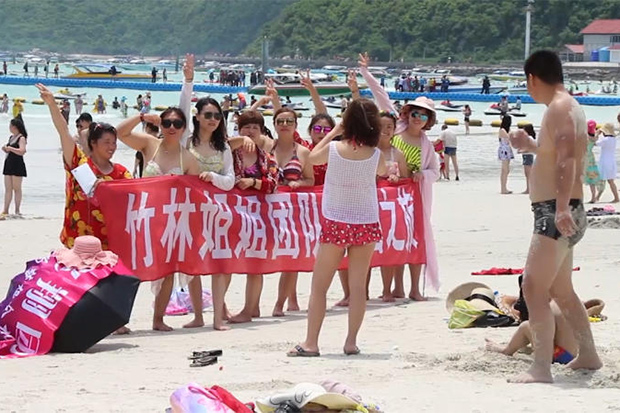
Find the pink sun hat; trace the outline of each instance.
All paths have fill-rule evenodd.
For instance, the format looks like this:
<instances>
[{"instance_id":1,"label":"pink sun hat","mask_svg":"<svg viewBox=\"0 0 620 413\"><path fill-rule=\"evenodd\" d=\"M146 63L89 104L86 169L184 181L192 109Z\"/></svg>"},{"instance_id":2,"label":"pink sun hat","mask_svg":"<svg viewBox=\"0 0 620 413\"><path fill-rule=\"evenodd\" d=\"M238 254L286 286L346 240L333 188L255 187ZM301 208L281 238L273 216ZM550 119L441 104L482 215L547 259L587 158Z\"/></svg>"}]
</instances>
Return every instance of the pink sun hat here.
<instances>
[{"instance_id":1,"label":"pink sun hat","mask_svg":"<svg viewBox=\"0 0 620 413\"><path fill-rule=\"evenodd\" d=\"M55 251L53 255L59 263L67 267L80 269L91 268L95 268L100 265L109 266L114 266L118 261L118 256L110 251L103 251L101 241L97 238L93 236L80 236L75 239L75 243L72 249L63 248Z\"/></svg>"},{"instance_id":2,"label":"pink sun hat","mask_svg":"<svg viewBox=\"0 0 620 413\"><path fill-rule=\"evenodd\" d=\"M429 130L435 125L436 121L436 112L435 105L433 100L424 96L421 96L416 98L413 102L409 102L402 107L411 106L426 109L430 115L426 124L423 130ZM396 129L395 134L401 133L408 128L408 121L398 120Z\"/></svg>"}]
</instances>

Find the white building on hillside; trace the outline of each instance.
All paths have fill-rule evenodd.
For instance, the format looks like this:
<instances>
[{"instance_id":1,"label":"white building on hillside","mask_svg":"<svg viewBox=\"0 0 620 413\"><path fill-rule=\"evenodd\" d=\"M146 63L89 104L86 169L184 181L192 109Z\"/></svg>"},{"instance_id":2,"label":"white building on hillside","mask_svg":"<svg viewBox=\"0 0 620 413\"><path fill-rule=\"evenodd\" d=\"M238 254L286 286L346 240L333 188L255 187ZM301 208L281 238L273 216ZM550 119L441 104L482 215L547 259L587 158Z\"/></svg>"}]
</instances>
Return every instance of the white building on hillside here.
<instances>
[{"instance_id":1,"label":"white building on hillside","mask_svg":"<svg viewBox=\"0 0 620 413\"><path fill-rule=\"evenodd\" d=\"M583 38L583 61L590 61L595 60L600 61L610 61L611 55L608 48L616 45L620 45L620 19L600 19L593 21L581 31Z\"/></svg>"}]
</instances>

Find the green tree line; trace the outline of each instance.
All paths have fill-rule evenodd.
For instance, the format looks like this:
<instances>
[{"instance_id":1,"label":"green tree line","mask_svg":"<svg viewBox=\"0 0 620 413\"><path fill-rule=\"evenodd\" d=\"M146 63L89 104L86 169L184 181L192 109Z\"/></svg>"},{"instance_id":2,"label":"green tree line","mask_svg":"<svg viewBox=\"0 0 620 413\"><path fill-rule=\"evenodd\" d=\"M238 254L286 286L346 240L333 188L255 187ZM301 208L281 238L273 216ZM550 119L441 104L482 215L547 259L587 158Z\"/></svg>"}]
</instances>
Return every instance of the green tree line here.
<instances>
[{"instance_id":1,"label":"green tree line","mask_svg":"<svg viewBox=\"0 0 620 413\"><path fill-rule=\"evenodd\" d=\"M218 53L260 55L260 42L264 35L270 39L270 55L277 57L288 56L314 59L355 58L358 51L367 51L381 61L418 60L423 58L441 60L451 57L453 61L490 61L522 59L524 51L525 11L527 0L140 0L0 0L0 49L22 51L37 48L64 53L88 53L162 55L190 52L201 54ZM561 48L564 43L581 43L580 31L593 20L599 18L620 18L620 0L535 0L532 18L532 48Z\"/></svg>"},{"instance_id":2,"label":"green tree line","mask_svg":"<svg viewBox=\"0 0 620 413\"><path fill-rule=\"evenodd\" d=\"M25 51L35 48L64 53L134 54L145 55L173 55L180 52L241 54L255 38L263 25L278 15L282 9L291 4L293 0L139 0L0 0L0 50Z\"/></svg>"},{"instance_id":3,"label":"green tree line","mask_svg":"<svg viewBox=\"0 0 620 413\"><path fill-rule=\"evenodd\" d=\"M490 61L523 59L524 53L525 17L526 0L302 0L290 5L271 23L263 28L262 35L269 36L272 55L298 55L311 58L355 57L358 51L366 51L381 61L396 60L412 61L425 57L445 60L449 56L455 61ZM566 43L581 43L583 37L578 33L593 20L601 18L620 18L620 0L535 0L532 16L531 43L532 50L543 48L559 49ZM257 53L259 49L257 42L248 48L249 53Z\"/></svg>"}]
</instances>

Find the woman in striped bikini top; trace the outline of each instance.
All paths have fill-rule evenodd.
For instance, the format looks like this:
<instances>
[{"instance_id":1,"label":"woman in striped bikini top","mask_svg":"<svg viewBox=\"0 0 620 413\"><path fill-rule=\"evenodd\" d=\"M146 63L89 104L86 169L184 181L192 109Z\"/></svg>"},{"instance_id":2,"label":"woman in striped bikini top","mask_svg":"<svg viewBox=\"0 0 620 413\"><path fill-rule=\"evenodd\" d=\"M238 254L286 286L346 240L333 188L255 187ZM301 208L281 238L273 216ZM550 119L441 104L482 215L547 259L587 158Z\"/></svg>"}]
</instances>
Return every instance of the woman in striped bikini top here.
<instances>
[{"instance_id":1,"label":"woman in striped bikini top","mask_svg":"<svg viewBox=\"0 0 620 413\"><path fill-rule=\"evenodd\" d=\"M284 107L275 112L274 118L275 128L278 138L271 151L271 153L278 163L280 172L279 181L279 185L287 185L293 189L303 186L312 186L314 183L314 174L312 166L307 160L310 152L308 149L296 143L294 139L295 130L297 125L297 118L295 113L291 108Z\"/></svg>"}]
</instances>

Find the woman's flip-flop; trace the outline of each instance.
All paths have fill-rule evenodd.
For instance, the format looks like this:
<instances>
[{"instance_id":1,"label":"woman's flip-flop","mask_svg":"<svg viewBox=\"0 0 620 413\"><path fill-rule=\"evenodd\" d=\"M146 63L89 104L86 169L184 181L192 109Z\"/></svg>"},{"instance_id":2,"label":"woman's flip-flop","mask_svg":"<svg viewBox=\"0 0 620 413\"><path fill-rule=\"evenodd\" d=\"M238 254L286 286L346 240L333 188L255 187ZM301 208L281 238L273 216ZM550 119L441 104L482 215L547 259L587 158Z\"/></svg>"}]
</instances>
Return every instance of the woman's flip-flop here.
<instances>
[{"instance_id":1,"label":"woman's flip-flop","mask_svg":"<svg viewBox=\"0 0 620 413\"><path fill-rule=\"evenodd\" d=\"M287 355L289 357L318 357L320 356L320 352L307 351L302 347L300 345L296 345L294 349L288 352Z\"/></svg>"},{"instance_id":2,"label":"woman's flip-flop","mask_svg":"<svg viewBox=\"0 0 620 413\"><path fill-rule=\"evenodd\" d=\"M343 350L345 355L349 356L356 355L360 354L361 352L361 351L356 345L355 350L351 351L349 351Z\"/></svg>"},{"instance_id":3,"label":"woman's flip-flop","mask_svg":"<svg viewBox=\"0 0 620 413\"><path fill-rule=\"evenodd\" d=\"M223 352L222 350L218 349L217 350L201 351L193 351L192 356L188 357L189 360L193 360L206 357L213 357L222 356Z\"/></svg>"},{"instance_id":4,"label":"woman's flip-flop","mask_svg":"<svg viewBox=\"0 0 620 413\"><path fill-rule=\"evenodd\" d=\"M199 358L192 361L192 362L189 367L202 367L210 365L215 364L219 361L217 357L202 357L204 358Z\"/></svg>"}]
</instances>

